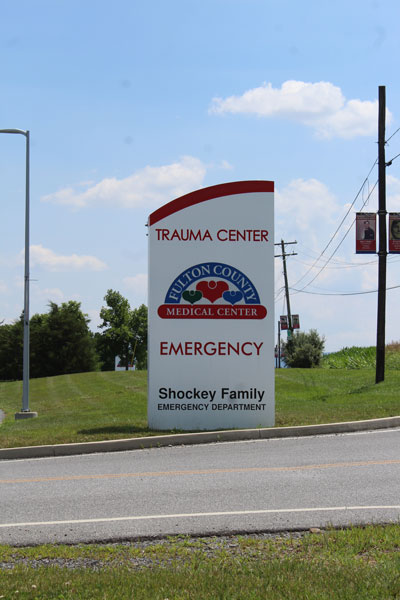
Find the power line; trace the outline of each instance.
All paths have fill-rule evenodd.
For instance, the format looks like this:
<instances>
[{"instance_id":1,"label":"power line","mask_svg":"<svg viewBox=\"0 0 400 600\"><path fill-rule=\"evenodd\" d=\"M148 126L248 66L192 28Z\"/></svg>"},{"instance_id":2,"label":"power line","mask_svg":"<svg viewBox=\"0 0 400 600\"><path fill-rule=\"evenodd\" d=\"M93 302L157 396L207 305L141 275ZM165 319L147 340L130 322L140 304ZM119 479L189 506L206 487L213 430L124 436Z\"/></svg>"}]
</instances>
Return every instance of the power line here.
<instances>
[{"instance_id":1,"label":"power line","mask_svg":"<svg viewBox=\"0 0 400 600\"><path fill-rule=\"evenodd\" d=\"M355 268L373 264L377 264L378 260L373 260L375 261L371 261L359 263L351 263L326 267L326 268L336 270ZM295 262L298 262L307 266L310 266L310 264L300 259L294 259Z\"/></svg>"},{"instance_id":2,"label":"power line","mask_svg":"<svg viewBox=\"0 0 400 600\"><path fill-rule=\"evenodd\" d=\"M372 171L378 162L377 158L373 164L368 173L350 206L348 210L328 242L322 251L311 265L304 264L310 268L300 277L290 289L297 293L303 292L307 287L311 285L314 280L318 277L325 268L330 268L334 269L343 268L353 268L370 264L376 264L377 261L370 261L363 263L355 264L351 264L335 267L327 267L327 266L342 244L348 235L353 226L355 219L353 219L345 234L330 256L311 280L302 288L300 290L294 287L303 279L307 276L310 271L316 266L336 236L349 214L355 203L369 181L369 177ZM362 210L368 202L377 185L379 180L377 180L372 188L368 193L366 198L363 202L360 210ZM400 131L400 127L386 140L385 144L396 135ZM391 159L387 164L387 166L391 165L393 161L397 159L400 155L400 153ZM367 293L373 293L373 291L369 292L359 292L344 294L345 295L353 295ZM277 294L277 300L278 302L282 287ZM298 262L302 263L302 261L297 259ZM313 294L313 292L309 292L308 293ZM395 288L387 288L391 289ZM337 295L341 294L333 294Z\"/></svg>"},{"instance_id":3,"label":"power line","mask_svg":"<svg viewBox=\"0 0 400 600\"><path fill-rule=\"evenodd\" d=\"M400 131L400 126L385 142L386 145L389 141L391 139Z\"/></svg>"},{"instance_id":4,"label":"power line","mask_svg":"<svg viewBox=\"0 0 400 600\"><path fill-rule=\"evenodd\" d=\"M356 195L349 208L336 230L314 263L306 272L301 278L296 281L294 285L297 285L311 270L323 255L332 242L335 237L340 229L342 225L348 216L359 196L362 192L367 182L372 171L377 164L378 160L376 159L374 162ZM367 199L363 204L364 207L372 192L368 194ZM333 256L336 251L335 251L330 258ZM317 276L320 274L318 272ZM376 183L374 187L375 189Z\"/></svg>"},{"instance_id":5,"label":"power line","mask_svg":"<svg viewBox=\"0 0 400 600\"><path fill-rule=\"evenodd\" d=\"M342 239L335 249L331 255L317 273L302 289L296 291L303 291L307 287L317 278L327 265L344 241L352 228L355 221L354 218ZM378 179L363 204L361 208L362 209L368 201L374 190L378 182ZM293 285L297 285L300 280ZM310 268L307 273L312 269ZM330 239L332 240L334 236ZM335 233L334 235L336 235L336 231ZM343 224L343 219L342 222Z\"/></svg>"},{"instance_id":6,"label":"power line","mask_svg":"<svg viewBox=\"0 0 400 600\"><path fill-rule=\"evenodd\" d=\"M374 261L369 261L360 263L356 263L350 262L340 258L337 257L330 262L332 262L340 267L341 266L351 266L357 264L364 266L365 265L375 263L375 259ZM314 256L309 254L308 254L302 250L302 254L314 260L317 253L310 249L309 249L299 242L299 244L303 247L301 248L305 248L309 250L309 252L314 252Z\"/></svg>"},{"instance_id":7,"label":"power line","mask_svg":"<svg viewBox=\"0 0 400 600\"><path fill-rule=\"evenodd\" d=\"M386 166L390 166L396 158L397 159L400 155L400 153L398 154L387 162L386 165Z\"/></svg>"},{"instance_id":8,"label":"power line","mask_svg":"<svg viewBox=\"0 0 400 600\"><path fill-rule=\"evenodd\" d=\"M312 295L335 296L345 296L362 295L367 294L376 293L379 291L377 290L370 290L362 292L327 292L327 293L307 291L302 290L298 290L294 288L290 288L293 290L298 293L303 293ZM386 290L390 290L400 288L400 284L395 286L387 287Z\"/></svg>"}]
</instances>

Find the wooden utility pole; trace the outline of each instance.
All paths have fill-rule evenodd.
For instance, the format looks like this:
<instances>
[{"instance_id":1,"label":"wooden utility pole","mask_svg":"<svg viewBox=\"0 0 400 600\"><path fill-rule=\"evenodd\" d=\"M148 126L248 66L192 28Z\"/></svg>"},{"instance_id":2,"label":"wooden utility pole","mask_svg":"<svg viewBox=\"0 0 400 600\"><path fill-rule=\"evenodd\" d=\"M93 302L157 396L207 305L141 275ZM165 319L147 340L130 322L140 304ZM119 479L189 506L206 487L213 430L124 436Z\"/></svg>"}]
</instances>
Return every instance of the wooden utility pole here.
<instances>
[{"instance_id":1,"label":"wooden utility pole","mask_svg":"<svg viewBox=\"0 0 400 600\"><path fill-rule=\"evenodd\" d=\"M282 255L275 255L275 257L282 257L283 261L283 268L285 288L286 301L288 317L288 339L293 335L292 316L291 318L290 302L288 281L286 263L286 256L296 255L298 253L294 253L286 254L285 251L285 243L282 239L280 244L274 244L277 245L281 245L282 251ZM292 242L286 242L286 245L292 244L296 244L298 242L296 241Z\"/></svg>"},{"instance_id":2,"label":"wooden utility pole","mask_svg":"<svg viewBox=\"0 0 400 600\"><path fill-rule=\"evenodd\" d=\"M292 336L293 332L291 313L290 306L289 290L288 283L286 263L286 258L284 242L285 241L281 240L283 267L285 287L286 300L288 319L288 329L290 333L290 337Z\"/></svg>"},{"instance_id":3,"label":"wooden utility pole","mask_svg":"<svg viewBox=\"0 0 400 600\"><path fill-rule=\"evenodd\" d=\"M376 365L376 383L383 382L385 374L385 327L386 305L386 273L387 251L386 216L386 175L385 152L385 133L386 99L385 86L379 86L379 106L378 129L378 147L379 199L378 222L379 239L378 264L378 296L377 319Z\"/></svg>"},{"instance_id":4,"label":"wooden utility pole","mask_svg":"<svg viewBox=\"0 0 400 600\"><path fill-rule=\"evenodd\" d=\"M281 366L281 328L280 319L278 322L278 344L277 348L278 352L278 367L280 370Z\"/></svg>"}]
</instances>

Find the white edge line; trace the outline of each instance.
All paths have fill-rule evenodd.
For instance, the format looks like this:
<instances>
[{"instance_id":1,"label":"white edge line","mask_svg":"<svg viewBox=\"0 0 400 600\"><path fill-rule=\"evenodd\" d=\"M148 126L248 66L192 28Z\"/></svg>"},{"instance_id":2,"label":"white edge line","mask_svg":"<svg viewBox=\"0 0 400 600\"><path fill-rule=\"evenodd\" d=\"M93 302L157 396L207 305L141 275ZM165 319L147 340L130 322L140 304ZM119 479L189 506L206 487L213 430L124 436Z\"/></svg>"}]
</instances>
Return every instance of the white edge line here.
<instances>
[{"instance_id":1,"label":"white edge line","mask_svg":"<svg viewBox=\"0 0 400 600\"><path fill-rule=\"evenodd\" d=\"M266 514L299 513L322 512L345 511L353 511L357 510L361 511L374 510L400 510L400 505L378 505L376 506L350 506L328 507L304 508L272 509L267 509L243 511L210 512L202 513L188 513L157 515L151 515L105 518L51 521L39 522L28 522L0 524L0 528L35 526L66 525L115 522L167 519L209 517L232 516Z\"/></svg>"}]
</instances>

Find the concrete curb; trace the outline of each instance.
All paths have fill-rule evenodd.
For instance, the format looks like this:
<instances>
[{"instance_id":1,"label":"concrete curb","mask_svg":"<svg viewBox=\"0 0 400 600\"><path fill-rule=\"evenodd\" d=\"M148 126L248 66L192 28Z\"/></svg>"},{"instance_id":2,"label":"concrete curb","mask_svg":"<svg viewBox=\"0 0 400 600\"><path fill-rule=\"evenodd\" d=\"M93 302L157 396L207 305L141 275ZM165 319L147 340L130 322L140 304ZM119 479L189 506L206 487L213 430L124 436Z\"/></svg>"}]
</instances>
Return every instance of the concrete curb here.
<instances>
[{"instance_id":1,"label":"concrete curb","mask_svg":"<svg viewBox=\"0 0 400 600\"><path fill-rule=\"evenodd\" d=\"M80 443L0 449L0 459L15 459L64 456L84 454L122 451L180 445L199 444L221 442L308 436L328 434L335 434L382 429L387 428L400 427L400 416L369 420L326 424L303 426L283 427L256 429L230 430L169 435Z\"/></svg>"}]
</instances>

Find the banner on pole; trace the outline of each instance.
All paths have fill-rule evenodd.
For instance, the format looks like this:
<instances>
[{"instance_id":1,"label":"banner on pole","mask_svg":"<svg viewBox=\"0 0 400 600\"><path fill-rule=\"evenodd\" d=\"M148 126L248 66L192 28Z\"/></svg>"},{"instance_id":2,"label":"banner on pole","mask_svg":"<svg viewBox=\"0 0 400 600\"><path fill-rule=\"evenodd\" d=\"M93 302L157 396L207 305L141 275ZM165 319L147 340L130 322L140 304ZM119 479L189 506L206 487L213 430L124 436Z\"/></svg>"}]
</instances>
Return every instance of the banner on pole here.
<instances>
[{"instance_id":1,"label":"banner on pole","mask_svg":"<svg viewBox=\"0 0 400 600\"><path fill-rule=\"evenodd\" d=\"M400 253L400 213L389 213L389 253Z\"/></svg>"},{"instance_id":2,"label":"banner on pole","mask_svg":"<svg viewBox=\"0 0 400 600\"><path fill-rule=\"evenodd\" d=\"M300 329L300 325L299 316L298 314L294 314L293 316L292 314L292 328L295 329Z\"/></svg>"},{"instance_id":3,"label":"banner on pole","mask_svg":"<svg viewBox=\"0 0 400 600\"><path fill-rule=\"evenodd\" d=\"M151 214L149 220L149 364L148 420L150 428L159 429L208 430L273 426L275 417L274 386L274 183L270 181L243 181L218 185L198 190L170 202Z\"/></svg>"},{"instance_id":4,"label":"banner on pole","mask_svg":"<svg viewBox=\"0 0 400 600\"><path fill-rule=\"evenodd\" d=\"M288 317L285 315L281 315L280 318L280 324L281 330L287 330L288 328Z\"/></svg>"},{"instance_id":5,"label":"banner on pole","mask_svg":"<svg viewBox=\"0 0 400 600\"><path fill-rule=\"evenodd\" d=\"M356 253L364 254L365 253L376 253L376 213L356 213Z\"/></svg>"}]
</instances>

